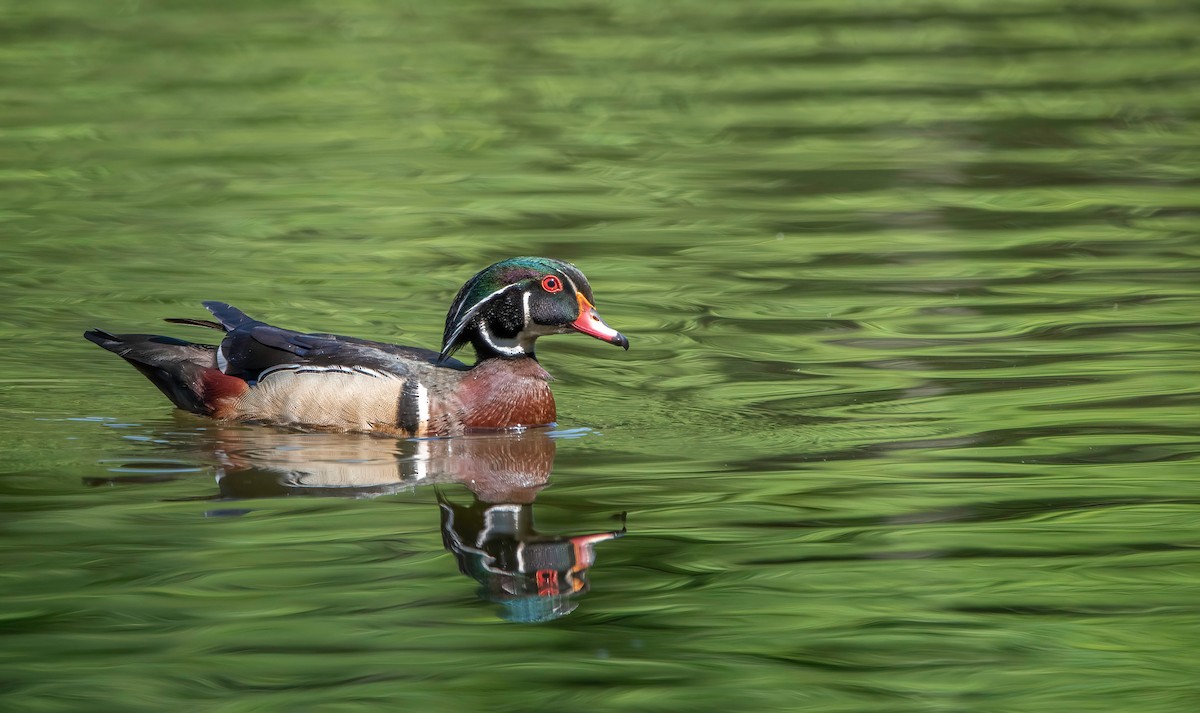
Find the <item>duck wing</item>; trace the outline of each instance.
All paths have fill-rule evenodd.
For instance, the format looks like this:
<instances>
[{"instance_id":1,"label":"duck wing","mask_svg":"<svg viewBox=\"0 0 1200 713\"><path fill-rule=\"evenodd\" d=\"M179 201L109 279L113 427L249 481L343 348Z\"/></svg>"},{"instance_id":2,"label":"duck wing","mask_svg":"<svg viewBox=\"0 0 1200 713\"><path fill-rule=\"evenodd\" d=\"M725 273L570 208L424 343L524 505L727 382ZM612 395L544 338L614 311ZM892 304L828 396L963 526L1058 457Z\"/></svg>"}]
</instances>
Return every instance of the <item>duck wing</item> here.
<instances>
[{"instance_id":1,"label":"duck wing","mask_svg":"<svg viewBox=\"0 0 1200 713\"><path fill-rule=\"evenodd\" d=\"M273 326L252 318L237 308L222 302L207 301L202 304L212 313L226 334L216 352L217 367L226 374L254 383L273 370L329 371L372 375L377 372L404 377L411 373L414 362L429 365L447 366L453 369L467 369L466 365L454 360L438 362L438 352L429 350L324 333L305 333ZM219 326L206 320L187 320L188 324L210 327Z\"/></svg>"}]
</instances>

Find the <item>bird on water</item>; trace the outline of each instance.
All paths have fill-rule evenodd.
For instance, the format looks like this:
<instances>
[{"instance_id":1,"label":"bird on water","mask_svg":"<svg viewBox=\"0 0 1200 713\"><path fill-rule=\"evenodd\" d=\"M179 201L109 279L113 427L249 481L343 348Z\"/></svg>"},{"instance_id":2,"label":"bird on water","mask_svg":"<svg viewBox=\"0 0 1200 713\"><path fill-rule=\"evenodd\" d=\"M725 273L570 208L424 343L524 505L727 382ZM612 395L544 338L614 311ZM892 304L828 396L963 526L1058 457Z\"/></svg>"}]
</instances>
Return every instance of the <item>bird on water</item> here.
<instances>
[{"instance_id":1,"label":"bird on water","mask_svg":"<svg viewBox=\"0 0 1200 713\"><path fill-rule=\"evenodd\" d=\"M162 335L115 334L95 328L84 333L85 338L122 357L156 385L179 409L224 421L258 423L294 428L377 433L406 436L449 436L475 431L542 426L556 422L556 406L548 384L552 377L538 363L534 350L536 339L546 335L579 332L628 350L628 339L605 323L596 311L591 287L582 272L568 262L540 257L517 257L498 262L477 273L461 288L448 311L440 352L324 333L304 333L268 325L227 304L213 301L203 303L216 319L166 319L172 323L211 328L225 333L219 345L198 344ZM469 344L478 358L469 366L451 356Z\"/></svg>"}]
</instances>

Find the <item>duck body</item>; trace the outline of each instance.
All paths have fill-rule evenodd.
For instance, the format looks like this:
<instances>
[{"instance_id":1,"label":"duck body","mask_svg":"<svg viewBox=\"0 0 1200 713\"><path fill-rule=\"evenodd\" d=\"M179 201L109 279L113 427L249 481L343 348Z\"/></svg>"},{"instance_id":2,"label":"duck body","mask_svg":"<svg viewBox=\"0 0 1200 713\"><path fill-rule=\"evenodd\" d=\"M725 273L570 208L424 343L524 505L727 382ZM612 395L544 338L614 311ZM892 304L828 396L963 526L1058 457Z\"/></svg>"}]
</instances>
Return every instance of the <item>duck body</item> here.
<instances>
[{"instance_id":1,"label":"duck body","mask_svg":"<svg viewBox=\"0 0 1200 713\"><path fill-rule=\"evenodd\" d=\"M167 321L221 330L226 333L219 345L199 344L157 335L133 334L118 335L94 328L84 337L122 357L151 380L178 408L224 421L272 424L290 428L363 432L402 436L447 436L476 431L551 425L558 417L547 373L538 362L532 348L538 336L576 331L628 348L628 339L606 325L595 312L586 278L571 264L544 258L514 258L488 267L465 285L449 310L441 352L330 334L297 332L263 323L222 302L203 303L217 320L171 319ZM475 347L477 362L471 367L449 356L467 343Z\"/></svg>"}]
</instances>

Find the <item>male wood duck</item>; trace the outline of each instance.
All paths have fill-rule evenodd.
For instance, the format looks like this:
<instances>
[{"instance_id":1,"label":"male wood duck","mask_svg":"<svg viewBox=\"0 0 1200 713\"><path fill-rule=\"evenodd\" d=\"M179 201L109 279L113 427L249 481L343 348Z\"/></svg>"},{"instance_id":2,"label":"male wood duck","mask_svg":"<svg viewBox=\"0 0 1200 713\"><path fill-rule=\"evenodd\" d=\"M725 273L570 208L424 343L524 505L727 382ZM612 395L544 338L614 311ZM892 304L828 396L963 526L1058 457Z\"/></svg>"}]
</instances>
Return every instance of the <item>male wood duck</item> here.
<instances>
[{"instance_id":1,"label":"male wood duck","mask_svg":"<svg viewBox=\"0 0 1200 713\"><path fill-rule=\"evenodd\" d=\"M226 335L218 346L197 344L169 337L139 334L116 335L94 328L83 336L128 361L183 410L225 421L262 423L294 428L378 433L405 436L449 436L467 432L549 425L556 420L555 402L547 383L551 378L533 354L538 337L577 331L628 350L628 339L607 325L596 312L591 287L579 268L562 261L538 257L519 257L498 262L476 274L460 289L447 314L441 352L322 333L303 333L267 325L229 305L211 301L202 303L218 320L169 319L165 321L222 330ZM471 367L450 356L470 343L478 358Z\"/></svg>"}]
</instances>

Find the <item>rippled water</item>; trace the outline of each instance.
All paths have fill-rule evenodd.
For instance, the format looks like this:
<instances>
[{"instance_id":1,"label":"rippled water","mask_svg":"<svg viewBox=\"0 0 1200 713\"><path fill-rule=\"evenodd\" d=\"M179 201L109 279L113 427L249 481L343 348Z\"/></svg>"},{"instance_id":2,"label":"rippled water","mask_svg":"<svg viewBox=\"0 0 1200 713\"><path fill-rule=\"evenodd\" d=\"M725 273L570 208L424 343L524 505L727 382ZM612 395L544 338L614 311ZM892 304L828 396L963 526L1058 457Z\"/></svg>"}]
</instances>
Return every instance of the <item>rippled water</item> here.
<instances>
[{"instance_id":1,"label":"rippled water","mask_svg":"<svg viewBox=\"0 0 1200 713\"><path fill-rule=\"evenodd\" d=\"M60 0L0 8L1 125L0 504L0 692L5 710L522 710L551 706L596 710L1015 711L1193 711L1200 708L1200 388L1197 383L1200 288L1200 11L1193 2L768 2L106 3ZM86 327L193 334L157 319L201 315L200 299L224 299L276 324L436 347L446 306L464 279L489 262L520 253L568 258L587 272L604 316L632 340L628 354L584 338L550 337L538 349L559 398L559 428L516 438L410 442L226 427L178 414L133 369L78 337ZM514 575L519 548L537 564Z\"/></svg>"}]
</instances>

